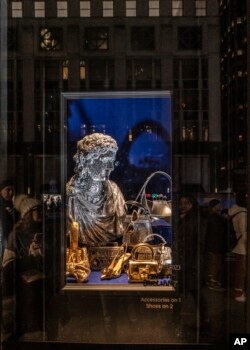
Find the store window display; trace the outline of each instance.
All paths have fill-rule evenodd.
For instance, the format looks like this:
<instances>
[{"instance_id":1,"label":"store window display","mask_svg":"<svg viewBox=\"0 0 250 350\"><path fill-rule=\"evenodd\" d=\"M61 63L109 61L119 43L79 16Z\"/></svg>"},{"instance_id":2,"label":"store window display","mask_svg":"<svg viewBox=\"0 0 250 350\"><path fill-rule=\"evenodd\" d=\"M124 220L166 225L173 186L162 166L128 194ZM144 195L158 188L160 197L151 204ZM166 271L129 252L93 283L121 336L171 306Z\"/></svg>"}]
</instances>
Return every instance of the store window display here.
<instances>
[{"instance_id":1,"label":"store window display","mask_svg":"<svg viewBox=\"0 0 250 350\"><path fill-rule=\"evenodd\" d=\"M113 290L122 286L127 290L142 288L144 283L150 288L161 288L165 286L172 291L171 267L171 209L167 217L155 212L155 207L171 202L171 162L171 141L170 132L171 128L170 99L168 91L158 95L141 93L136 94L116 93L109 95L101 93L67 94L63 97L64 105L63 118L67 125L67 131L63 130L63 138L67 152L67 163L63 167L66 195L66 227L64 233L67 237L66 260L66 289L82 288L87 289L103 288ZM141 244L142 253L139 258L131 253L137 244ZM160 175L158 179L154 179L146 189L142 184L147 183L156 174ZM152 246L154 251L153 257L146 253ZM158 170L165 169L168 174ZM114 164L120 164L115 169ZM75 282L81 284L76 287Z\"/></svg>"}]
</instances>

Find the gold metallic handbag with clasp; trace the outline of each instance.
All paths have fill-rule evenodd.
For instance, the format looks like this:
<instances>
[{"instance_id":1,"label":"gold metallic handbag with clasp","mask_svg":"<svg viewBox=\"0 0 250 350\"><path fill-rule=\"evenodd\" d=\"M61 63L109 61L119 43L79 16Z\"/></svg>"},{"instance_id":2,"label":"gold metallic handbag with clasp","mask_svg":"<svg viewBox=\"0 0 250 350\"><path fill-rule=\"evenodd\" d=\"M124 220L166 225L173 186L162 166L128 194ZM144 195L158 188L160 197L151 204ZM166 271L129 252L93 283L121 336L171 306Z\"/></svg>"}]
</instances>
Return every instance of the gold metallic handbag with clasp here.
<instances>
[{"instance_id":1,"label":"gold metallic handbag with clasp","mask_svg":"<svg viewBox=\"0 0 250 350\"><path fill-rule=\"evenodd\" d=\"M133 282L142 283L149 280L157 280L158 276L158 262L154 258L154 252L152 247L147 243L140 243L135 245L131 252L132 258L129 260L128 277L129 282Z\"/></svg>"}]
</instances>

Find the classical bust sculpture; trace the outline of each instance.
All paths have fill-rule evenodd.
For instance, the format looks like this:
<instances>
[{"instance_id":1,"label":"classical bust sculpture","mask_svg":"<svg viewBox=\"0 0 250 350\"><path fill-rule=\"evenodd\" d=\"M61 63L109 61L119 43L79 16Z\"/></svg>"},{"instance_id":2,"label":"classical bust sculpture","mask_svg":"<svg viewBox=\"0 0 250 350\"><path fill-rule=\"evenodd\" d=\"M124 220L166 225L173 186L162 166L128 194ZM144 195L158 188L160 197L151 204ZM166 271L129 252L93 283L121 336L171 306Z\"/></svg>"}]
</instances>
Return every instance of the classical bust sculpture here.
<instances>
[{"instance_id":1,"label":"classical bust sculpture","mask_svg":"<svg viewBox=\"0 0 250 350\"><path fill-rule=\"evenodd\" d=\"M110 173L114 168L114 164L116 153L118 149L116 141L111 137L107 135L99 133L93 133L85 137L77 143L77 151L74 157L76 165L74 170L75 174L67 184L66 190L68 201L68 217L69 221L76 221L79 225L79 244L92 245L113 241L123 234L123 224L125 216L124 202L124 198L118 186L113 181L109 180Z\"/></svg>"}]
</instances>

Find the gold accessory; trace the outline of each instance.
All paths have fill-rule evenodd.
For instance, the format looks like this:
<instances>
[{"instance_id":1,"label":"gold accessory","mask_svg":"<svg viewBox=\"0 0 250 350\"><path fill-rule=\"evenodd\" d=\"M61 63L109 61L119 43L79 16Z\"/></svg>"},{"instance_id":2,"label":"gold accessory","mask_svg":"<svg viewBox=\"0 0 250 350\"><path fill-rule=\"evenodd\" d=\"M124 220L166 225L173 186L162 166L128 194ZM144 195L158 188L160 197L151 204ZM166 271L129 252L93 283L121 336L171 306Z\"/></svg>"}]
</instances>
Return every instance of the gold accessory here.
<instances>
[{"instance_id":1,"label":"gold accessory","mask_svg":"<svg viewBox=\"0 0 250 350\"><path fill-rule=\"evenodd\" d=\"M99 244L97 245L88 247L88 251L90 266L92 271L99 271L106 267L110 265L116 256L117 258L124 253L124 250L122 246L119 246L117 242L110 242L108 243Z\"/></svg>"},{"instance_id":2,"label":"gold accessory","mask_svg":"<svg viewBox=\"0 0 250 350\"><path fill-rule=\"evenodd\" d=\"M131 254L126 252L126 248L123 254L119 256L119 254L116 255L111 263L108 267L103 269L102 272L101 276L101 280L104 280L116 278L120 277L121 274L124 268L124 264L128 261L131 256Z\"/></svg>"},{"instance_id":3,"label":"gold accessory","mask_svg":"<svg viewBox=\"0 0 250 350\"><path fill-rule=\"evenodd\" d=\"M169 266L171 265L172 261L172 252L171 248L167 246L167 243L165 239L159 234L152 234L146 237L145 236L144 242L150 241L156 237L160 239L162 241L158 244L154 245L150 244L154 251L154 258L158 263L158 271L161 276L167 274L165 273L169 271Z\"/></svg>"},{"instance_id":4,"label":"gold accessory","mask_svg":"<svg viewBox=\"0 0 250 350\"><path fill-rule=\"evenodd\" d=\"M147 209L141 204L135 201L126 201L125 204L126 211L127 213L125 221L125 226L127 223L127 227L123 236L123 242L129 245L129 246L133 246L144 241L145 237L146 237L152 233L151 217ZM131 215L128 214L128 208L134 208Z\"/></svg>"},{"instance_id":5,"label":"gold accessory","mask_svg":"<svg viewBox=\"0 0 250 350\"><path fill-rule=\"evenodd\" d=\"M138 243L132 250L131 254L132 258L129 262L128 274L129 282L144 282L150 280L156 281L158 277L158 262L154 258L154 251L152 247L147 243Z\"/></svg>"},{"instance_id":6,"label":"gold accessory","mask_svg":"<svg viewBox=\"0 0 250 350\"><path fill-rule=\"evenodd\" d=\"M67 248L66 253L66 276L71 276L75 277L78 283L87 282L89 276L91 271L88 256L87 249L86 247L80 248L78 246L78 234L79 226L77 222L72 222L69 229L70 233L70 248Z\"/></svg>"}]
</instances>

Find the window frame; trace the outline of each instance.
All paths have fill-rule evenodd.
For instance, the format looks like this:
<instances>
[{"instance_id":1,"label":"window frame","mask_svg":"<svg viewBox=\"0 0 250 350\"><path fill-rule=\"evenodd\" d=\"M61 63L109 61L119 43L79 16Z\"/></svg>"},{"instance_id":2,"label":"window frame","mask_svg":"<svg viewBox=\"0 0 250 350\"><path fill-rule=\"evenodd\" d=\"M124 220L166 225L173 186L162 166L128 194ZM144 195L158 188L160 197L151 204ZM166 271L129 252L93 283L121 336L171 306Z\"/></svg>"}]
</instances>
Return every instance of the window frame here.
<instances>
[{"instance_id":1,"label":"window frame","mask_svg":"<svg viewBox=\"0 0 250 350\"><path fill-rule=\"evenodd\" d=\"M62 1L57 1L57 17L60 18L64 18L68 17L68 1L64 1L60 0Z\"/></svg>"},{"instance_id":2,"label":"window frame","mask_svg":"<svg viewBox=\"0 0 250 350\"><path fill-rule=\"evenodd\" d=\"M91 2L88 0L84 0L86 1L80 1L80 17L91 17Z\"/></svg>"},{"instance_id":3,"label":"window frame","mask_svg":"<svg viewBox=\"0 0 250 350\"><path fill-rule=\"evenodd\" d=\"M11 6L11 12L12 18L22 18L23 16L23 5L22 1L12 1Z\"/></svg>"},{"instance_id":4,"label":"window frame","mask_svg":"<svg viewBox=\"0 0 250 350\"><path fill-rule=\"evenodd\" d=\"M110 32L109 27L105 26L102 26L98 27L87 27L85 28L84 37L84 49L87 51L108 51L109 49L109 40L110 36L109 34ZM96 45L95 45L88 47L90 41L94 42L95 40ZM107 47L105 48L101 48L101 46L106 42ZM87 37L90 35L90 34L92 30L92 38ZM106 38L102 35L103 33L104 35L106 30ZM99 46L98 42L100 42Z\"/></svg>"},{"instance_id":5,"label":"window frame","mask_svg":"<svg viewBox=\"0 0 250 350\"><path fill-rule=\"evenodd\" d=\"M149 17L159 17L160 15L160 1L158 0L149 0L148 7L149 5Z\"/></svg>"},{"instance_id":6,"label":"window frame","mask_svg":"<svg viewBox=\"0 0 250 350\"><path fill-rule=\"evenodd\" d=\"M114 4L113 0L104 0L102 1L103 11L103 17L113 17L114 15Z\"/></svg>"},{"instance_id":7,"label":"window frame","mask_svg":"<svg viewBox=\"0 0 250 350\"><path fill-rule=\"evenodd\" d=\"M205 0L195 0L195 12L197 17L205 17L207 14L207 1Z\"/></svg>"},{"instance_id":8,"label":"window frame","mask_svg":"<svg viewBox=\"0 0 250 350\"><path fill-rule=\"evenodd\" d=\"M183 15L183 0L172 0L172 16L175 17L182 17Z\"/></svg>"},{"instance_id":9,"label":"window frame","mask_svg":"<svg viewBox=\"0 0 250 350\"><path fill-rule=\"evenodd\" d=\"M125 2L126 8L126 17L136 17L136 1L134 0L126 0L126 4Z\"/></svg>"},{"instance_id":10,"label":"window frame","mask_svg":"<svg viewBox=\"0 0 250 350\"><path fill-rule=\"evenodd\" d=\"M45 1L35 1L34 4L34 14L35 18L44 18L45 16Z\"/></svg>"}]
</instances>

